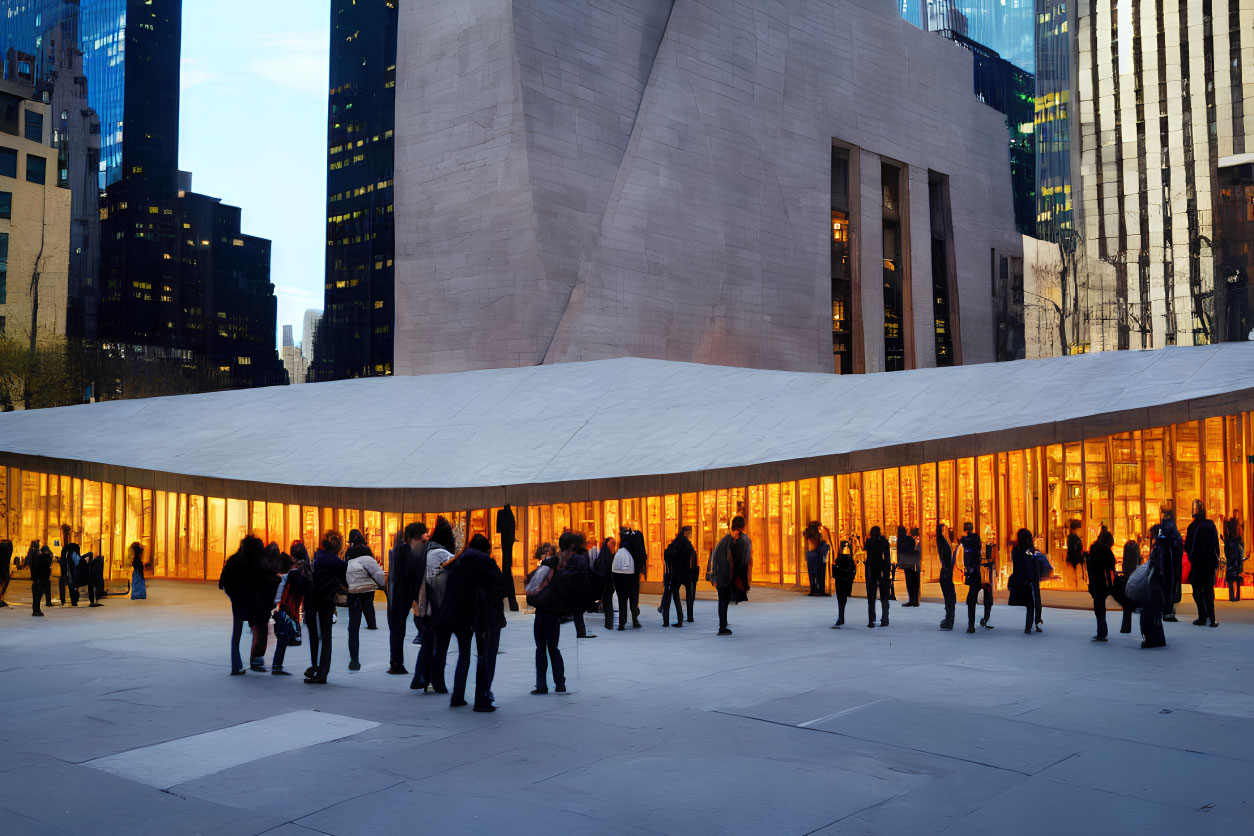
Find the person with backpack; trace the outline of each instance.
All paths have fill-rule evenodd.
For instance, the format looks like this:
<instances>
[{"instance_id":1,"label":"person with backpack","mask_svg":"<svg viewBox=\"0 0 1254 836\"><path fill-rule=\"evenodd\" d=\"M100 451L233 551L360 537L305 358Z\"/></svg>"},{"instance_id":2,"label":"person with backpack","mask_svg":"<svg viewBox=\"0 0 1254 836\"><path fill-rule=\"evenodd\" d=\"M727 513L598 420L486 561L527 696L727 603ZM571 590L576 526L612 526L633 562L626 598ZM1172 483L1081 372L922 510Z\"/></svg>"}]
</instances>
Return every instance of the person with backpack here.
<instances>
[{"instance_id":1,"label":"person with backpack","mask_svg":"<svg viewBox=\"0 0 1254 836\"><path fill-rule=\"evenodd\" d=\"M903 607L920 607L922 557L918 539L920 531L916 528L910 529L908 534L904 526L900 526L898 530L897 552L898 556L897 561L905 576L908 600Z\"/></svg>"},{"instance_id":2,"label":"person with backpack","mask_svg":"<svg viewBox=\"0 0 1254 836\"><path fill-rule=\"evenodd\" d=\"M1190 562L1189 582L1192 588L1192 595L1198 611L1198 618L1191 623L1201 627L1208 623L1212 628L1217 627L1214 586L1220 563L1220 544L1218 531L1215 523L1207 518L1202 500L1196 498L1192 504L1192 520L1186 530L1184 551L1188 554Z\"/></svg>"},{"instance_id":3,"label":"person with backpack","mask_svg":"<svg viewBox=\"0 0 1254 836\"><path fill-rule=\"evenodd\" d=\"M448 636L457 636L458 655L450 704L453 708L467 706L465 696L470 664L471 638L475 638L479 659L476 682L474 711L492 711L491 680L494 674L496 650L493 644L493 629L499 644L499 630L504 621L503 602L508 596L507 580L490 556L491 544L483 534L477 532L463 550L443 563L432 581L433 622L437 632L437 654L448 652ZM432 542L442 534L438 522ZM429 551L429 560L434 561L434 553ZM438 666L441 661L439 655L434 662Z\"/></svg>"},{"instance_id":4,"label":"person with backpack","mask_svg":"<svg viewBox=\"0 0 1254 836\"><path fill-rule=\"evenodd\" d=\"M638 599L639 595L640 569L636 558L626 544L630 530L625 525L620 532L623 536L622 544L615 553L611 568L614 586L618 601L619 615L618 631L624 631L628 613L630 612L634 629L640 629Z\"/></svg>"},{"instance_id":5,"label":"person with backpack","mask_svg":"<svg viewBox=\"0 0 1254 836\"><path fill-rule=\"evenodd\" d=\"M976 610L980 593L983 588L981 551L983 546L980 539L973 529L973 524L968 521L964 523L964 534L959 540L963 558L964 582L968 589L966 599L969 625L966 633L975 633ZM981 626L988 627L988 621L991 610L991 594L985 591L985 617L980 621Z\"/></svg>"},{"instance_id":6,"label":"person with backpack","mask_svg":"<svg viewBox=\"0 0 1254 836\"><path fill-rule=\"evenodd\" d=\"M291 554L280 554L280 580L276 590L273 615L276 648L272 660L270 674L277 676L291 675L284 668L286 650L294 641L297 636L302 604L311 587L311 574L303 543L296 541L291 545L291 551L294 555L298 548L305 556L303 567Z\"/></svg>"},{"instance_id":7,"label":"person with backpack","mask_svg":"<svg viewBox=\"0 0 1254 836\"><path fill-rule=\"evenodd\" d=\"M40 548L36 540L32 545L23 565L30 571L32 602L32 616L39 617L45 616L40 607L40 600L44 597L50 608L51 602L51 584L52 554L46 547Z\"/></svg>"},{"instance_id":8,"label":"person with backpack","mask_svg":"<svg viewBox=\"0 0 1254 836\"><path fill-rule=\"evenodd\" d=\"M864 574L868 607L868 628L874 628L876 624L876 598L879 597L881 604L880 627L889 627L890 571L890 543L882 534L879 526L873 526L864 545Z\"/></svg>"},{"instance_id":9,"label":"person with backpack","mask_svg":"<svg viewBox=\"0 0 1254 836\"><path fill-rule=\"evenodd\" d=\"M246 536L241 542L238 549L225 561L219 579L219 588L227 595L231 605L232 623L230 660L232 677L246 674L239 648L244 622L251 624L255 617L256 589L256 575L264 547L258 537Z\"/></svg>"},{"instance_id":10,"label":"person with backpack","mask_svg":"<svg viewBox=\"0 0 1254 836\"><path fill-rule=\"evenodd\" d=\"M941 630L951 631L954 625L956 610L956 592L953 579L954 561L954 553L946 532L946 525L942 522L937 522L935 534L937 552L940 565L939 583L944 602L945 615L939 626Z\"/></svg>"},{"instance_id":11,"label":"person with backpack","mask_svg":"<svg viewBox=\"0 0 1254 836\"><path fill-rule=\"evenodd\" d=\"M1244 544L1241 532L1241 521L1237 512L1225 524L1224 550L1225 560L1225 579L1229 592L1229 600L1238 603L1241 599L1241 588L1243 580L1243 565L1245 561ZM2 590L0 590L0 598L2 598Z\"/></svg>"},{"instance_id":12,"label":"person with backpack","mask_svg":"<svg viewBox=\"0 0 1254 836\"><path fill-rule=\"evenodd\" d=\"M11 574L14 548L12 541L6 538L0 538L0 608L8 608L9 604L3 600L11 581Z\"/></svg>"},{"instance_id":13,"label":"person with backpack","mask_svg":"<svg viewBox=\"0 0 1254 836\"><path fill-rule=\"evenodd\" d=\"M591 586L589 557L585 546L576 551L572 546L578 538L583 538L586 545L586 538L582 533L566 530L559 538L559 552L568 554L566 568L571 586L569 603L570 607L569 615L576 628L576 637L580 639L598 637L587 631L585 620Z\"/></svg>"},{"instance_id":14,"label":"person with backpack","mask_svg":"<svg viewBox=\"0 0 1254 836\"><path fill-rule=\"evenodd\" d=\"M1129 601L1124 593L1128 579L1141 563L1140 543L1135 539L1130 539L1125 542L1120 570L1114 578L1111 593L1122 609L1122 619L1119 633L1124 634L1132 633L1132 617L1137 607L1135 603Z\"/></svg>"},{"instance_id":15,"label":"person with backpack","mask_svg":"<svg viewBox=\"0 0 1254 836\"><path fill-rule=\"evenodd\" d=\"M728 607L730 603L747 600L752 556L752 542L744 531L745 521L743 516L737 515L732 519L730 532L721 539L711 554L707 568L707 580L714 585L718 594L719 636L733 635L728 625Z\"/></svg>"},{"instance_id":16,"label":"person with backpack","mask_svg":"<svg viewBox=\"0 0 1254 836\"><path fill-rule=\"evenodd\" d=\"M343 546L342 535L337 531L332 530L325 532L313 557L311 588L306 600L306 622L310 636L311 669L306 670L305 683L313 685L326 684L332 662L332 618L338 593L346 586L346 563L339 556Z\"/></svg>"},{"instance_id":17,"label":"person with backpack","mask_svg":"<svg viewBox=\"0 0 1254 836\"><path fill-rule=\"evenodd\" d=\"M377 629L375 622L374 599L376 590L385 588L385 580L382 570L360 531L354 528L349 534L349 543L346 553L346 571L347 601L349 613L348 644L350 659L348 668L351 672L360 670L359 652L360 644L359 633L363 616L368 629Z\"/></svg>"},{"instance_id":18,"label":"person with backpack","mask_svg":"<svg viewBox=\"0 0 1254 836\"><path fill-rule=\"evenodd\" d=\"M1093 600L1093 608L1097 623L1097 632L1092 641L1107 642L1108 628L1106 616L1106 599L1112 593L1116 564L1113 550L1114 538L1110 531L1103 525L1098 537L1091 547L1087 557L1088 590Z\"/></svg>"},{"instance_id":19,"label":"person with backpack","mask_svg":"<svg viewBox=\"0 0 1254 836\"><path fill-rule=\"evenodd\" d=\"M548 669L551 661L554 685L556 693L566 693L566 685L564 661L559 648L561 619L571 609L577 584L569 565L574 552L575 536L564 532L558 546L566 546L555 556L551 549L536 556L541 558L540 563L527 579L527 603L535 609L533 624L533 637L535 642L536 686L531 692L532 696L548 694Z\"/></svg>"},{"instance_id":20,"label":"person with backpack","mask_svg":"<svg viewBox=\"0 0 1254 836\"><path fill-rule=\"evenodd\" d=\"M848 600L851 595L857 569L853 554L852 543L848 540L841 540L834 562L832 564L832 572L838 607L838 618L831 628L838 629L845 624L845 608Z\"/></svg>"},{"instance_id":21,"label":"person with backpack","mask_svg":"<svg viewBox=\"0 0 1254 836\"><path fill-rule=\"evenodd\" d=\"M592 562L592 570L593 582L599 591L600 608L603 615L606 630L613 630L615 587L614 581L615 577L612 567L617 551L617 540L611 536L605 538L597 550L596 556Z\"/></svg>"},{"instance_id":22,"label":"person with backpack","mask_svg":"<svg viewBox=\"0 0 1254 836\"><path fill-rule=\"evenodd\" d=\"M1024 527L1017 532L1015 544L1012 549L1012 574L1009 580L1011 606L1025 606L1025 634L1032 634L1039 594L1039 565L1036 559L1032 533Z\"/></svg>"},{"instance_id":23,"label":"person with backpack","mask_svg":"<svg viewBox=\"0 0 1254 836\"><path fill-rule=\"evenodd\" d=\"M454 560L455 536L448 519L438 516L427 546L422 555L422 570L423 584L419 591L418 614L424 630L411 689L425 691L428 686L437 694L448 694L445 677L447 654L454 634L452 629L453 615L451 608L445 607L449 576L441 577L442 569ZM469 634L459 639L459 653L464 641L465 653L469 653ZM468 672L469 658L467 654L464 664ZM459 658L459 667L464 662Z\"/></svg>"},{"instance_id":24,"label":"person with backpack","mask_svg":"<svg viewBox=\"0 0 1254 836\"><path fill-rule=\"evenodd\" d=\"M1181 565L1184 548L1184 544L1176 528L1174 519L1170 511L1165 511L1161 522L1151 530L1151 543L1148 592L1146 600L1141 606L1140 627L1143 639L1141 647L1146 649L1166 646L1163 624L1165 604L1173 594L1176 584L1174 573L1175 567Z\"/></svg>"},{"instance_id":25,"label":"person with backpack","mask_svg":"<svg viewBox=\"0 0 1254 836\"><path fill-rule=\"evenodd\" d=\"M669 619L670 606L673 601L675 611L675 627L682 628L684 619L680 595L681 587L690 587L691 567L695 559L696 553L690 539L692 526L682 526L676 536L666 548L664 555L665 572L663 581L664 589L661 607L665 626L670 626ZM690 596L688 607L691 615L692 600Z\"/></svg>"}]
</instances>

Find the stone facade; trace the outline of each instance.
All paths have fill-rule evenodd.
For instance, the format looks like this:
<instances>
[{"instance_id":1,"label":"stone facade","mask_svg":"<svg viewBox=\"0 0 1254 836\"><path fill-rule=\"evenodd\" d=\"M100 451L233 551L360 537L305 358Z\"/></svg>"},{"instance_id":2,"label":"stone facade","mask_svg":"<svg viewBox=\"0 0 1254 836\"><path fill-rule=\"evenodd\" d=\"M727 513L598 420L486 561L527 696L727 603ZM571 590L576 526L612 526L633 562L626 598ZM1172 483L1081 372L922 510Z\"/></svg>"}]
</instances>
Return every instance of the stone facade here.
<instances>
[{"instance_id":1,"label":"stone facade","mask_svg":"<svg viewBox=\"0 0 1254 836\"><path fill-rule=\"evenodd\" d=\"M1004 119L971 95L971 54L902 21L892 0L775 0L750 4L714 4L683 0L437 0L400 8L396 118L396 373L411 374L632 356L803 371L832 371L831 153L834 142L851 149L853 260L856 370L884 369L880 160L904 167L902 218L907 368L935 365L929 170L948 177L953 310L963 363L995 358L994 308L988 290L997 255L1022 251L1014 227Z\"/></svg>"}]
</instances>

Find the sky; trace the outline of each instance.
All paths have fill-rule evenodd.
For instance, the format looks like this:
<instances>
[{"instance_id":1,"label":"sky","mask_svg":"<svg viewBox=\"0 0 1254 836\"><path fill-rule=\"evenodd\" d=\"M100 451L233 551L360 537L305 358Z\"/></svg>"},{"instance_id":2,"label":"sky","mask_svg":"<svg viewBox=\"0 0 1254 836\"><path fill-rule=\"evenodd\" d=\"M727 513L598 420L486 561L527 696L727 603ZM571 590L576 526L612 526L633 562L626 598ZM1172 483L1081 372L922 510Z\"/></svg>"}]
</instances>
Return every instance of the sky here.
<instances>
[{"instance_id":1,"label":"sky","mask_svg":"<svg viewBox=\"0 0 1254 836\"><path fill-rule=\"evenodd\" d=\"M273 240L272 278L278 302L278 339L286 323L294 326L295 340L300 342L304 310L324 306L326 135L330 0L184 0L181 84L180 168L193 173L193 189L242 208L243 232Z\"/></svg>"}]
</instances>

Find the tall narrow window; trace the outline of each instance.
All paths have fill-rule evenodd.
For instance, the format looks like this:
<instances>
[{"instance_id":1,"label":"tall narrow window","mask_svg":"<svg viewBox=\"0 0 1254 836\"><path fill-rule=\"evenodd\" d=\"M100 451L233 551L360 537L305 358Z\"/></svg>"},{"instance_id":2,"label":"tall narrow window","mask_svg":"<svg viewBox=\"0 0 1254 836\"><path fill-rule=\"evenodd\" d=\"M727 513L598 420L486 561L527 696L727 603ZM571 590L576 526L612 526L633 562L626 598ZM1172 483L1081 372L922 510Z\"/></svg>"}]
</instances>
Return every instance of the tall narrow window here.
<instances>
[{"instance_id":1,"label":"tall narrow window","mask_svg":"<svg viewBox=\"0 0 1254 836\"><path fill-rule=\"evenodd\" d=\"M950 209L947 177L930 171L929 176L929 192L933 297L936 361L937 366L951 366L955 364L953 318L951 309L950 232Z\"/></svg>"},{"instance_id":2,"label":"tall narrow window","mask_svg":"<svg viewBox=\"0 0 1254 836\"><path fill-rule=\"evenodd\" d=\"M850 169L849 150L833 146L832 153L831 197L831 228L832 234L831 257L832 331L834 370L838 375L853 372L852 355L852 309L851 234L849 196L849 175Z\"/></svg>"},{"instance_id":3,"label":"tall narrow window","mask_svg":"<svg viewBox=\"0 0 1254 836\"><path fill-rule=\"evenodd\" d=\"M905 369L904 310L905 304L901 233L901 169L893 165L882 164L883 270L885 371L901 370Z\"/></svg>"}]
</instances>

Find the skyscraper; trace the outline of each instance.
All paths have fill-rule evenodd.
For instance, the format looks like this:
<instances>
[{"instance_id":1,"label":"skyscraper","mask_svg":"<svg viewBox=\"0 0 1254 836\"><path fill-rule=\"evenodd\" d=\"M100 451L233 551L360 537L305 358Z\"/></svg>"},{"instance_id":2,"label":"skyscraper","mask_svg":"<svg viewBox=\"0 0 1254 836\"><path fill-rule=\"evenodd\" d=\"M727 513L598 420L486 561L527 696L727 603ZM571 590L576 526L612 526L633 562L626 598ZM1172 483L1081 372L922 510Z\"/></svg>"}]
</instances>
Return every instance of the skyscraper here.
<instances>
[{"instance_id":1,"label":"skyscraper","mask_svg":"<svg viewBox=\"0 0 1254 836\"><path fill-rule=\"evenodd\" d=\"M903 17L915 24L932 31L953 31L997 52L1000 56L1028 73L1035 73L1035 0L901 0Z\"/></svg>"},{"instance_id":2,"label":"skyscraper","mask_svg":"<svg viewBox=\"0 0 1254 836\"><path fill-rule=\"evenodd\" d=\"M327 245L324 317L311 373L316 380L391 374L393 369L394 283L393 161L397 34L397 0L332 0L328 134ZM305 343L315 350L312 338L306 333Z\"/></svg>"},{"instance_id":3,"label":"skyscraper","mask_svg":"<svg viewBox=\"0 0 1254 836\"><path fill-rule=\"evenodd\" d=\"M1073 32L1069 11L1075 0L1036 0L1037 17L1036 72L1036 94L1034 120L1036 147L1036 237L1057 243L1074 234L1071 143L1073 84L1071 69Z\"/></svg>"}]
</instances>

